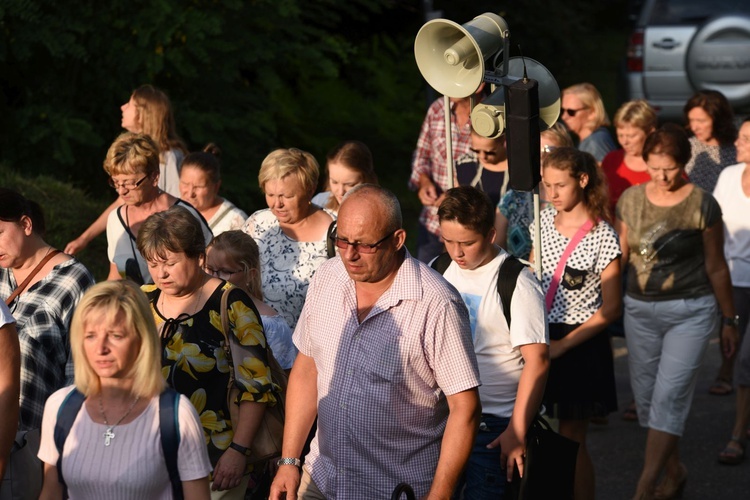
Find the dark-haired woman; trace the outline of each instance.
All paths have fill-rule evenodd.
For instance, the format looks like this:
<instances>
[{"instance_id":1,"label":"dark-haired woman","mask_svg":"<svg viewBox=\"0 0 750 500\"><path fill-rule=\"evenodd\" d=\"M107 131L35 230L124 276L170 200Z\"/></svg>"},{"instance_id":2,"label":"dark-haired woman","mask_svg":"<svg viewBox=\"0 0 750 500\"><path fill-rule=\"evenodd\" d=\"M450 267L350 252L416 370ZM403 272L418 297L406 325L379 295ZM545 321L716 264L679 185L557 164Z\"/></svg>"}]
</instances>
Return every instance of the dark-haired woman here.
<instances>
[{"instance_id":1,"label":"dark-haired woman","mask_svg":"<svg viewBox=\"0 0 750 500\"><path fill-rule=\"evenodd\" d=\"M64 386L73 377L68 330L74 309L85 291L95 282L91 273L76 259L55 249L44 240L45 222L41 207L17 192L6 188L0 188L0 298L7 303L16 323L21 351L20 415L18 419L18 431L26 436L18 442L37 447L45 402L49 395ZM39 464L39 476L28 486L38 489L41 485L41 464Z\"/></svg>"},{"instance_id":2,"label":"dark-haired woman","mask_svg":"<svg viewBox=\"0 0 750 500\"><path fill-rule=\"evenodd\" d=\"M616 224L627 271L624 322L629 359L630 377L640 424L648 429L644 464L635 495L636 499L673 498L680 494L687 478L686 468L680 461L678 446L691 405L698 373L710 339L718 326L720 309L725 319L721 332L724 355L731 356L735 351L738 339L730 277L723 251L723 229L720 206L711 195L685 179L684 169L690 158L690 144L684 130L673 124L666 124L646 138L643 153L652 181L626 189L618 202ZM663 471L665 476L657 487L656 482Z\"/></svg>"},{"instance_id":3,"label":"dark-haired woman","mask_svg":"<svg viewBox=\"0 0 750 500\"><path fill-rule=\"evenodd\" d=\"M202 151L188 154L183 161L180 177L180 188L181 198L191 204L204 218L215 236L225 231L241 229L247 217L246 213L218 194L221 186L221 171L220 161L221 151L215 144L209 143Z\"/></svg>"}]
</instances>

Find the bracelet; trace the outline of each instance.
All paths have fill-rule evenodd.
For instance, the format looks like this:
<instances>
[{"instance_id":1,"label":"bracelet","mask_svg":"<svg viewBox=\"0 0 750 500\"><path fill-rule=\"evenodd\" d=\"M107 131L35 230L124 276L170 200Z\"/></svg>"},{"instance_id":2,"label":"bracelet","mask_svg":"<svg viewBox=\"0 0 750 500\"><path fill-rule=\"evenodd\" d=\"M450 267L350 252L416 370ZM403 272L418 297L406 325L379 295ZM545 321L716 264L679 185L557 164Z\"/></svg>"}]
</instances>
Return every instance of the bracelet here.
<instances>
[{"instance_id":1,"label":"bracelet","mask_svg":"<svg viewBox=\"0 0 750 500\"><path fill-rule=\"evenodd\" d=\"M734 317L723 317L722 319L722 323L727 326L731 326L737 328L739 325L739 315L735 315Z\"/></svg>"},{"instance_id":2,"label":"bracelet","mask_svg":"<svg viewBox=\"0 0 750 500\"><path fill-rule=\"evenodd\" d=\"M249 448L242 446L232 441L228 447L237 451L246 456L250 456L251 452Z\"/></svg>"},{"instance_id":3,"label":"bracelet","mask_svg":"<svg viewBox=\"0 0 750 500\"><path fill-rule=\"evenodd\" d=\"M288 465L293 465L297 467L297 468L301 468L302 464L301 460L298 458L291 458L287 457L285 458L280 458L276 463L277 466Z\"/></svg>"}]
</instances>

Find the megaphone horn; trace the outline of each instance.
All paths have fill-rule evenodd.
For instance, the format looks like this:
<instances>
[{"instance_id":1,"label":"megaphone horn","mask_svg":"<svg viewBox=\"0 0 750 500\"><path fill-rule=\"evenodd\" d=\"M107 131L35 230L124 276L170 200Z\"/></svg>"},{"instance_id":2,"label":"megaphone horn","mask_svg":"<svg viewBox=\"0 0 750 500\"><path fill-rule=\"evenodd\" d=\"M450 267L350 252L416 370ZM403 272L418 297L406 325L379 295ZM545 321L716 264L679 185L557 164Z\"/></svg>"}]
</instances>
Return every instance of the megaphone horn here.
<instances>
[{"instance_id":1,"label":"megaphone horn","mask_svg":"<svg viewBox=\"0 0 750 500\"><path fill-rule=\"evenodd\" d=\"M503 18L493 13L485 13L462 25L449 20L437 19L427 22L419 31L415 40L415 57L419 70L429 85L442 94L449 97L460 98L471 96L478 89L484 78L484 61L502 48L504 37L508 35L508 26Z\"/></svg>"}]
</instances>

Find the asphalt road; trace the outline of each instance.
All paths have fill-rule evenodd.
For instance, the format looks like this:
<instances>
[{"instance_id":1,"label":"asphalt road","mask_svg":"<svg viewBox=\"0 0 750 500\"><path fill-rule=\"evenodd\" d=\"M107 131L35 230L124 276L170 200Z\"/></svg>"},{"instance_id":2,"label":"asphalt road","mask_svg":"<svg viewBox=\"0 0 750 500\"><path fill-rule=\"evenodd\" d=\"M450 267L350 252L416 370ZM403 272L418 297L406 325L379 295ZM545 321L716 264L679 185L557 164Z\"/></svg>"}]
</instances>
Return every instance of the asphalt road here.
<instances>
[{"instance_id":1,"label":"asphalt road","mask_svg":"<svg viewBox=\"0 0 750 500\"><path fill-rule=\"evenodd\" d=\"M734 419L735 395L723 396L709 395L708 389L717 372L720 361L720 356L717 341L712 341L700 372L695 395L685 432L680 442L680 453L688 471L688 478L683 496L683 500L693 500L714 498L725 500L750 500L750 458L737 466L728 466L717 463L717 456L730 437ZM628 379L627 354L624 339L615 336L613 343L619 406L619 411L610 415L608 425L591 425L589 432L589 447L596 471L596 499L601 500L628 500L632 498L642 466L646 435L646 429L640 427L638 423L621 420L622 411L633 398Z\"/></svg>"}]
</instances>

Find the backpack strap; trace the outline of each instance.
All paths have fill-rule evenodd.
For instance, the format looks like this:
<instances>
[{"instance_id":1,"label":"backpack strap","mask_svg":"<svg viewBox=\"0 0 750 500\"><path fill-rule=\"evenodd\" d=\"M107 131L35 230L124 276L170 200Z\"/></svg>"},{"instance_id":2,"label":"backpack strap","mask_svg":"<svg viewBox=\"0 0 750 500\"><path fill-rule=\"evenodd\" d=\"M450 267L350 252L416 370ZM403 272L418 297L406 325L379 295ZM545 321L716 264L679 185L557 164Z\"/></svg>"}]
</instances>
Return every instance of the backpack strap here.
<instances>
[{"instance_id":1,"label":"backpack strap","mask_svg":"<svg viewBox=\"0 0 750 500\"><path fill-rule=\"evenodd\" d=\"M172 488L174 500L183 500L183 490L178 468L178 452L180 441L179 422L178 418L179 412L179 393L167 387L161 394L159 398L159 424L161 439L161 444L165 459L166 465Z\"/></svg>"},{"instance_id":2,"label":"backpack strap","mask_svg":"<svg viewBox=\"0 0 750 500\"><path fill-rule=\"evenodd\" d=\"M430 265L433 269L437 271L441 274L444 274L447 269L452 261L450 256L446 251L434 259Z\"/></svg>"},{"instance_id":3,"label":"backpack strap","mask_svg":"<svg viewBox=\"0 0 750 500\"><path fill-rule=\"evenodd\" d=\"M508 255L498 270L497 288L501 301L508 328L510 328L511 322L511 301L517 282L519 276L525 266L521 261L512 255Z\"/></svg>"},{"instance_id":4,"label":"backpack strap","mask_svg":"<svg viewBox=\"0 0 750 500\"><path fill-rule=\"evenodd\" d=\"M64 399L58 410L54 431L54 442L58 453L58 457L56 465L58 474L58 480L63 488L63 498L68 499L67 488L62 473L62 461L64 444L69 434L73 424L82 406L86 396L77 389L73 389Z\"/></svg>"},{"instance_id":5,"label":"backpack strap","mask_svg":"<svg viewBox=\"0 0 750 500\"><path fill-rule=\"evenodd\" d=\"M330 224L327 231L326 240L327 257L332 258L336 256L335 249L335 244L334 237L337 227L337 220L333 220Z\"/></svg>"}]
</instances>

